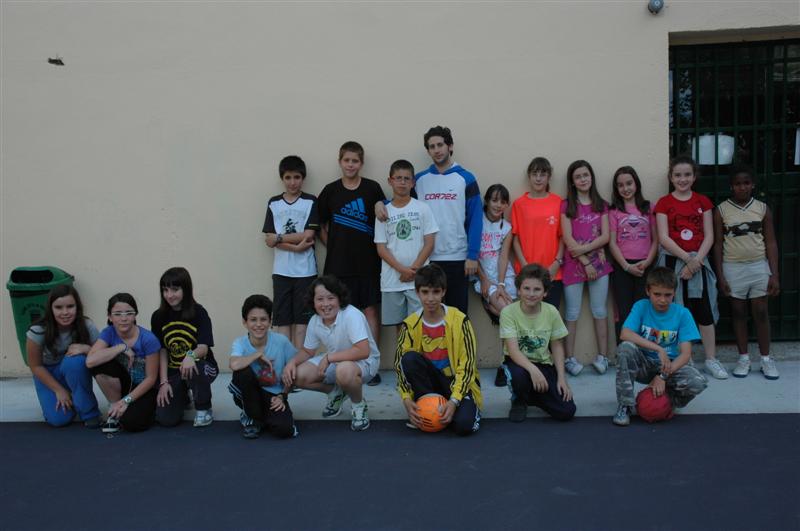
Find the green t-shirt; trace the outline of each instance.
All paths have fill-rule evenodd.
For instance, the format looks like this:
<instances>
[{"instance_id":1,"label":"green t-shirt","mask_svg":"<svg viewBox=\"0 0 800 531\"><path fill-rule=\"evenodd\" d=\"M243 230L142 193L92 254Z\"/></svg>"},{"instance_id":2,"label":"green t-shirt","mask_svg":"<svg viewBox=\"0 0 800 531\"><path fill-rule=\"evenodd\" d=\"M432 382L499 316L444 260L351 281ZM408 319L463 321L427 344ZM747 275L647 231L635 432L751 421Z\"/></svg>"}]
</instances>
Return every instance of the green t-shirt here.
<instances>
[{"instance_id":1,"label":"green t-shirt","mask_svg":"<svg viewBox=\"0 0 800 531\"><path fill-rule=\"evenodd\" d=\"M500 335L501 339L515 338L521 351L532 362L553 365L553 360L548 348L550 341L554 339L561 339L567 336L568 332L558 311L552 304L541 302L541 310L536 315L526 315L521 309L521 303L517 301L503 308L500 317ZM504 353L508 355L507 349L504 341Z\"/></svg>"}]
</instances>

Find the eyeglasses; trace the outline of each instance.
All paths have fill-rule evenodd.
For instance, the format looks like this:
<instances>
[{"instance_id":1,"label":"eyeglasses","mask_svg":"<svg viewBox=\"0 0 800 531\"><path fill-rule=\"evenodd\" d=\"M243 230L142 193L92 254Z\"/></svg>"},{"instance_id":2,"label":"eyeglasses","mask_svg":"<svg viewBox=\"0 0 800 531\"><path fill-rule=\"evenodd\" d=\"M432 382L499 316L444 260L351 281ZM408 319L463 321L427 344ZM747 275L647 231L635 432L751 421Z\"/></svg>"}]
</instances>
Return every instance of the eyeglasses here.
<instances>
[{"instance_id":1,"label":"eyeglasses","mask_svg":"<svg viewBox=\"0 0 800 531\"><path fill-rule=\"evenodd\" d=\"M115 317L126 317L135 316L137 312L133 311L119 311L115 312L111 312L110 316Z\"/></svg>"}]
</instances>

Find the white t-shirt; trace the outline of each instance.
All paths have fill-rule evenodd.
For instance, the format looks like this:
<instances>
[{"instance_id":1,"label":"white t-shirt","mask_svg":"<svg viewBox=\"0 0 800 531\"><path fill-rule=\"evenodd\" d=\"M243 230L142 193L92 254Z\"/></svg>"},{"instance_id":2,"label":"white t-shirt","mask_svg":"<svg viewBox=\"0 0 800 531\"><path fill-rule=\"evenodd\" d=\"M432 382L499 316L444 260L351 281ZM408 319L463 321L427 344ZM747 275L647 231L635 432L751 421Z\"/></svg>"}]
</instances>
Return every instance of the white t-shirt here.
<instances>
[{"instance_id":1,"label":"white t-shirt","mask_svg":"<svg viewBox=\"0 0 800 531\"><path fill-rule=\"evenodd\" d=\"M304 348L313 352L322 347L323 351L329 354L349 349L355 344L368 338L370 353L367 361L376 364L380 364L380 352L370 331L367 320L363 313L351 304L339 311L335 321L330 327L326 326L318 315L313 315L309 322L304 342Z\"/></svg>"},{"instance_id":2,"label":"white t-shirt","mask_svg":"<svg viewBox=\"0 0 800 531\"><path fill-rule=\"evenodd\" d=\"M481 238L481 245L478 258L483 271L492 282L497 283L498 279L498 266L500 253L504 239L508 236L512 229L510 221L502 219L492 222L484 214L483 219L483 226ZM515 273L510 259L507 269L505 279L513 281Z\"/></svg>"},{"instance_id":3,"label":"white t-shirt","mask_svg":"<svg viewBox=\"0 0 800 531\"><path fill-rule=\"evenodd\" d=\"M374 243L384 243L398 262L409 267L416 259L424 245L424 236L438 232L438 226L428 205L411 197L410 202L403 207L398 208L390 203L386 205L388 217L386 222L376 221ZM390 292L414 289L414 281L400 282L400 273L383 260L381 272L381 291Z\"/></svg>"}]
</instances>

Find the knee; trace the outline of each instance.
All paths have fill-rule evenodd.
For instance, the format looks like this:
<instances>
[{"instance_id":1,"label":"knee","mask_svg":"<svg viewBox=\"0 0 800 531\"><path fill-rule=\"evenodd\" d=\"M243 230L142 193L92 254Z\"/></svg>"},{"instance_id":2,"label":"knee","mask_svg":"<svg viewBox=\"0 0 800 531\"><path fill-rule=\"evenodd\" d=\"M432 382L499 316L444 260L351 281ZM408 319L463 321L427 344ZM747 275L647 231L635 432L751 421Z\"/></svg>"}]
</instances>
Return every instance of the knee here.
<instances>
[{"instance_id":1,"label":"knee","mask_svg":"<svg viewBox=\"0 0 800 531\"><path fill-rule=\"evenodd\" d=\"M294 433L294 426L292 422L288 422L271 427L270 431L276 438L283 439L291 438Z\"/></svg>"},{"instance_id":2,"label":"knee","mask_svg":"<svg viewBox=\"0 0 800 531\"><path fill-rule=\"evenodd\" d=\"M402 355L401 360L401 366L404 370L416 367L422 363L423 359L421 354L417 352L413 351L409 351Z\"/></svg>"},{"instance_id":3,"label":"knee","mask_svg":"<svg viewBox=\"0 0 800 531\"><path fill-rule=\"evenodd\" d=\"M702 392L707 388L708 382L706 378L702 375L698 373L696 377L690 379L687 386L687 390L690 394L694 396L698 395Z\"/></svg>"},{"instance_id":4,"label":"knee","mask_svg":"<svg viewBox=\"0 0 800 531\"><path fill-rule=\"evenodd\" d=\"M552 411L551 412L551 417L556 420L562 421L566 421L570 420L575 417L576 411L576 404L572 401L565 402L562 406Z\"/></svg>"},{"instance_id":5,"label":"knee","mask_svg":"<svg viewBox=\"0 0 800 531\"><path fill-rule=\"evenodd\" d=\"M461 436L465 436L470 435L474 433L478 430L478 426L477 422L473 419L465 418L455 418L451 423L451 428L457 435Z\"/></svg>"},{"instance_id":6,"label":"knee","mask_svg":"<svg viewBox=\"0 0 800 531\"><path fill-rule=\"evenodd\" d=\"M67 426L71 424L75 415L56 415L46 415L45 420L47 424L53 427L59 428Z\"/></svg>"},{"instance_id":7,"label":"knee","mask_svg":"<svg viewBox=\"0 0 800 531\"><path fill-rule=\"evenodd\" d=\"M176 411L166 408L160 408L156 413L156 422L163 427L174 427L179 425L183 419L183 411Z\"/></svg>"},{"instance_id":8,"label":"knee","mask_svg":"<svg viewBox=\"0 0 800 531\"><path fill-rule=\"evenodd\" d=\"M233 372L231 381L234 386L240 388L249 384L255 380L255 375L249 366L239 370Z\"/></svg>"},{"instance_id":9,"label":"knee","mask_svg":"<svg viewBox=\"0 0 800 531\"><path fill-rule=\"evenodd\" d=\"M507 363L506 365L508 372L509 381L512 388L517 395L526 390L530 381L530 377L527 371L513 363Z\"/></svg>"},{"instance_id":10,"label":"knee","mask_svg":"<svg viewBox=\"0 0 800 531\"><path fill-rule=\"evenodd\" d=\"M336 381L340 386L345 385L349 385L357 383L361 378L360 371L355 362L350 361L338 362L336 368Z\"/></svg>"},{"instance_id":11,"label":"knee","mask_svg":"<svg viewBox=\"0 0 800 531\"><path fill-rule=\"evenodd\" d=\"M637 346L631 342L627 341L622 341L624 342L620 343L617 349L617 360L618 364L623 361L626 362L632 358L636 354L638 350Z\"/></svg>"},{"instance_id":12,"label":"knee","mask_svg":"<svg viewBox=\"0 0 800 531\"><path fill-rule=\"evenodd\" d=\"M145 431L150 428L152 423L150 420L146 421L140 420L127 420L123 418L120 420L120 424L123 429L128 432L140 432Z\"/></svg>"},{"instance_id":13,"label":"knee","mask_svg":"<svg viewBox=\"0 0 800 531\"><path fill-rule=\"evenodd\" d=\"M89 371L86 366L86 355L76 355L74 356L65 356L61 363L61 370L66 373L83 375L84 374L89 374Z\"/></svg>"}]
</instances>

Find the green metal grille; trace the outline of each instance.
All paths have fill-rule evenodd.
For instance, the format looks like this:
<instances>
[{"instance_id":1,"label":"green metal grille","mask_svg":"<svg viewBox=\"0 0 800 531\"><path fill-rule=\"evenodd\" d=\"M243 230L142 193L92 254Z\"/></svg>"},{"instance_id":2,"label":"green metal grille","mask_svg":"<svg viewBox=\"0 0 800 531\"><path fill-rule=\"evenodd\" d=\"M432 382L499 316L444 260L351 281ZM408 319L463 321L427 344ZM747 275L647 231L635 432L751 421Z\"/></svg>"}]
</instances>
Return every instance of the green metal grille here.
<instances>
[{"instance_id":1,"label":"green metal grille","mask_svg":"<svg viewBox=\"0 0 800 531\"><path fill-rule=\"evenodd\" d=\"M746 163L754 168L757 185L756 195L772 208L779 250L781 294L768 303L774 340L800 340L800 263L799 257L800 209L799 199L800 181L800 152L800 38L777 41L705 45L673 46L669 51L670 85L670 151L672 155L691 154L701 165L701 176L695 187L697 191L709 196L716 204L730 196L729 175L733 163ZM723 300L720 305L721 316L717 332L720 339L732 339L729 304Z\"/></svg>"}]
</instances>

